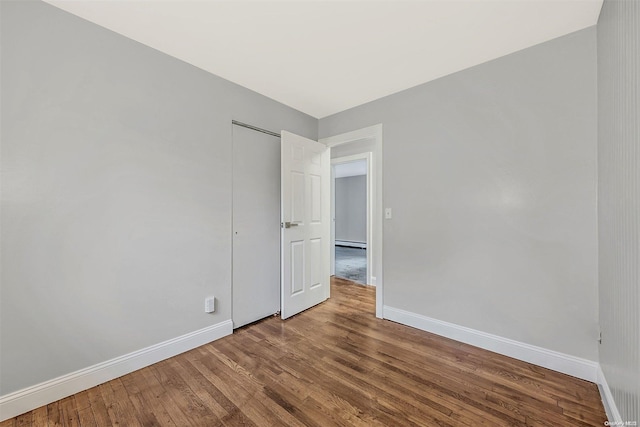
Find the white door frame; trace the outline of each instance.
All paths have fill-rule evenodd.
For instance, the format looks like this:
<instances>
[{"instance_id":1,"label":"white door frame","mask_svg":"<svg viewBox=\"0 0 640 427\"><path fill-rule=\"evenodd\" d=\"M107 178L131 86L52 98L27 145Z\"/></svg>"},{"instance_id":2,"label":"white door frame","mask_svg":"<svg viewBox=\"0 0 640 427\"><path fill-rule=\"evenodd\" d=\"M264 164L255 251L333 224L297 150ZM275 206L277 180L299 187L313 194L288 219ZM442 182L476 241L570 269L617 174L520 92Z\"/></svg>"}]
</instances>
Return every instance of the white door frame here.
<instances>
[{"instance_id":1,"label":"white door frame","mask_svg":"<svg viewBox=\"0 0 640 427\"><path fill-rule=\"evenodd\" d=\"M373 140L374 150L362 150L362 153L371 153L370 171L368 175L372 185L371 193L373 214L371 218L372 238L370 244L376 248L376 253L372 255L372 265L371 279L376 288L376 317L383 318L383 265L382 261L383 245L383 175L382 144L383 140L382 131L382 123L369 127L321 139L318 141L327 145L330 149L339 145L357 142L364 140Z\"/></svg>"},{"instance_id":2,"label":"white door frame","mask_svg":"<svg viewBox=\"0 0 640 427\"><path fill-rule=\"evenodd\" d=\"M372 153L368 152L358 154L331 159L331 223L331 238L330 242L331 252L330 262L331 270L331 274L335 276L335 211L336 207L335 200L335 165L353 162L353 161L366 160L366 246L366 284L376 284L372 277L372 271L371 267L372 263L373 244L372 231L372 222L373 214L372 210L373 204L371 177Z\"/></svg>"}]
</instances>

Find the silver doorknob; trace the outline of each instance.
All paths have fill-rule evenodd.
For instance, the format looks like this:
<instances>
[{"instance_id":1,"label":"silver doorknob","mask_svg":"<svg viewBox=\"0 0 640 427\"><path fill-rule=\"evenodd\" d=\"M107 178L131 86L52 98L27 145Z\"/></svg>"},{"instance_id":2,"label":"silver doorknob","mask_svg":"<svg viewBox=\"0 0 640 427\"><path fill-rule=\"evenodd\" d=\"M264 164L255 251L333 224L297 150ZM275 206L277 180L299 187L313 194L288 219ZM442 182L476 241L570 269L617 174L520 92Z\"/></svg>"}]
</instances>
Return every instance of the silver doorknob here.
<instances>
[{"instance_id":1,"label":"silver doorknob","mask_svg":"<svg viewBox=\"0 0 640 427\"><path fill-rule=\"evenodd\" d=\"M288 222L283 223L285 224L285 228L295 227L299 225L296 223Z\"/></svg>"}]
</instances>

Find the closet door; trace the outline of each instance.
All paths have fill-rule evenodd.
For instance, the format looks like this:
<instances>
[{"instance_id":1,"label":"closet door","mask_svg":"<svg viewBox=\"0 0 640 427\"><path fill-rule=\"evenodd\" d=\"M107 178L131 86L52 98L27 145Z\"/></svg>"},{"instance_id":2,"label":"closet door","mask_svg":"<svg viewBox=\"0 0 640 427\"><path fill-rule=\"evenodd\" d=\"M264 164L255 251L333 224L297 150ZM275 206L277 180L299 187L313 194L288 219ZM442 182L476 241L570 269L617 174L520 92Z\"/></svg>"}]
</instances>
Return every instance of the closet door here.
<instances>
[{"instance_id":1,"label":"closet door","mask_svg":"<svg viewBox=\"0 0 640 427\"><path fill-rule=\"evenodd\" d=\"M273 314L280 310L280 138L235 125L233 125L233 239L232 316L234 329Z\"/></svg>"}]
</instances>

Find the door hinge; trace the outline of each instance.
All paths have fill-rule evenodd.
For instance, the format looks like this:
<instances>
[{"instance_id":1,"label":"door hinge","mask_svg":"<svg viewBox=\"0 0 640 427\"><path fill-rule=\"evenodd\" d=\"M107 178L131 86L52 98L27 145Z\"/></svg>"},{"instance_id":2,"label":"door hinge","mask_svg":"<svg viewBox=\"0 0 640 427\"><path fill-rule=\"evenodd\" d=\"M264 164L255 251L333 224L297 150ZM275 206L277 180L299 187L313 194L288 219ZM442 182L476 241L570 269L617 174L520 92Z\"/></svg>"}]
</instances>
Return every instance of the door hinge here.
<instances>
[{"instance_id":1,"label":"door hinge","mask_svg":"<svg viewBox=\"0 0 640 427\"><path fill-rule=\"evenodd\" d=\"M598 340L599 344L602 344L602 332L599 332L599 336Z\"/></svg>"}]
</instances>

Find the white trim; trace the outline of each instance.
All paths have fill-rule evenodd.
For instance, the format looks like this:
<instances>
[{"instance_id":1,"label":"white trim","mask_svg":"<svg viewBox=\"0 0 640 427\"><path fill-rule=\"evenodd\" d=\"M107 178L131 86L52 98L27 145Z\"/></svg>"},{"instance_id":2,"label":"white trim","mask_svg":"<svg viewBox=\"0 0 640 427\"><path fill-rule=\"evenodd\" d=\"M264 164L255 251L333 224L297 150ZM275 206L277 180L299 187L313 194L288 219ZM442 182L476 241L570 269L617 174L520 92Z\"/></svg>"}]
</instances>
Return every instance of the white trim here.
<instances>
[{"instance_id":1,"label":"white trim","mask_svg":"<svg viewBox=\"0 0 640 427\"><path fill-rule=\"evenodd\" d=\"M335 276L335 219L336 215L335 190L335 183L336 179L335 174L335 169L332 161L332 164L330 170L330 276Z\"/></svg>"},{"instance_id":2,"label":"white trim","mask_svg":"<svg viewBox=\"0 0 640 427\"><path fill-rule=\"evenodd\" d=\"M598 366L597 373L597 382L603 404L610 425L624 425L623 421L616 404L603 372L601 366Z\"/></svg>"},{"instance_id":3,"label":"white trim","mask_svg":"<svg viewBox=\"0 0 640 427\"><path fill-rule=\"evenodd\" d=\"M597 370L599 366L597 362L581 358L506 338L457 325L388 306L384 306L384 318L406 325L491 351L582 379L596 383L598 378Z\"/></svg>"},{"instance_id":4,"label":"white trim","mask_svg":"<svg viewBox=\"0 0 640 427\"><path fill-rule=\"evenodd\" d=\"M0 421L14 417L42 406L103 383L187 351L232 334L233 328L231 319L216 324L109 360L41 383L0 397Z\"/></svg>"},{"instance_id":5,"label":"white trim","mask_svg":"<svg viewBox=\"0 0 640 427\"><path fill-rule=\"evenodd\" d=\"M330 147L365 139L373 138L377 139L382 137L382 124L378 124L372 126L329 137L319 139L319 141Z\"/></svg>"},{"instance_id":6,"label":"white trim","mask_svg":"<svg viewBox=\"0 0 640 427\"><path fill-rule=\"evenodd\" d=\"M373 215L371 219L372 225L372 239L368 242L371 253L376 252L375 258L372 263L371 280L376 286L376 317L383 318L383 263L382 259L383 249L383 160L382 156L383 134L383 128L382 124L378 124L369 127L318 140L331 148L338 145L369 139L374 139L374 148L372 154L372 158L369 164L368 176L371 176L371 194Z\"/></svg>"},{"instance_id":7,"label":"white trim","mask_svg":"<svg viewBox=\"0 0 640 427\"><path fill-rule=\"evenodd\" d=\"M331 278L330 267L330 254L332 251L330 245L332 223L331 219L331 205L325 202L323 205L321 202L322 238L322 244L321 251L323 251L322 262L322 281L325 291L325 295L324 300L330 298ZM328 201L331 197L332 185L331 180L332 176L331 157L331 149L324 147L322 155L322 168L321 175L322 179L321 188L321 200ZM282 309L281 318L284 311L284 305L280 308ZM284 286L280 291L284 296Z\"/></svg>"}]
</instances>

